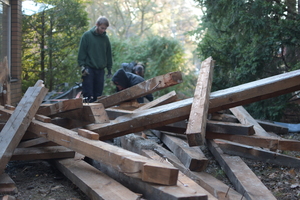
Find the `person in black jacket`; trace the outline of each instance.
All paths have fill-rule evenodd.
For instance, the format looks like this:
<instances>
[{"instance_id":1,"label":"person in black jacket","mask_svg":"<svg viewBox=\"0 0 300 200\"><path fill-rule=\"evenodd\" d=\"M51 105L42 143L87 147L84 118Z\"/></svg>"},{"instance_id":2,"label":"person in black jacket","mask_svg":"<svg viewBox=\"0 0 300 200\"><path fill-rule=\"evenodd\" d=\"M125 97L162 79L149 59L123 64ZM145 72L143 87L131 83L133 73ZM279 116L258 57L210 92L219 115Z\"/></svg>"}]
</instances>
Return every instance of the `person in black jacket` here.
<instances>
[{"instance_id":1,"label":"person in black jacket","mask_svg":"<svg viewBox=\"0 0 300 200\"><path fill-rule=\"evenodd\" d=\"M125 89L133 86L140 83L145 81L143 77L140 76L129 72L125 72L124 69L121 68L114 74L112 78L112 82L116 85L116 91L118 92ZM153 100L153 95L151 94L149 94L144 97L148 100L151 101ZM140 103L144 103L144 101L143 97L139 97L141 98L137 98L137 102Z\"/></svg>"}]
</instances>

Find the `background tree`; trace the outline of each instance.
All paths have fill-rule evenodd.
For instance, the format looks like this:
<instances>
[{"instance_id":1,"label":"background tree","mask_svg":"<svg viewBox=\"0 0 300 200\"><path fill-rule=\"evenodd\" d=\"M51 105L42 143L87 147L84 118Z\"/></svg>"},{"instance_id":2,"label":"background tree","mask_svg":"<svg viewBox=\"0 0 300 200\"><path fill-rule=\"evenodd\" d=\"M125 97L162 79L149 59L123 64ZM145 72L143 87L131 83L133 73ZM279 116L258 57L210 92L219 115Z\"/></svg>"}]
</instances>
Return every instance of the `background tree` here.
<instances>
[{"instance_id":1,"label":"background tree","mask_svg":"<svg viewBox=\"0 0 300 200\"><path fill-rule=\"evenodd\" d=\"M23 52L22 59L22 82L23 80L22 87L25 89L36 82L39 79L44 80L46 86L51 91L54 87L56 85L63 83L75 83L76 81L80 81L79 71L77 65L77 51L80 38L83 33L87 28L88 23L87 16L81 1L79 0L70 0L66 1L56 0L45 0L43 1L35 1L41 3L46 3L49 7L46 6L42 11L33 15L23 17L23 39L22 48Z\"/></svg>"},{"instance_id":2,"label":"background tree","mask_svg":"<svg viewBox=\"0 0 300 200\"><path fill-rule=\"evenodd\" d=\"M271 76L300 68L300 58L299 53L300 37L299 14L296 9L296 0L279 1L275 0L261 0L251 1L229 0L210 1L206 0L197 0L201 6L206 8L202 21L198 29L194 33L198 38L199 42L197 52L203 59L211 55L216 61L216 65L214 72L213 90L217 90ZM276 120L280 119L283 109L286 109L287 103L292 94L252 104L248 107L250 112L256 117Z\"/></svg>"}]
</instances>

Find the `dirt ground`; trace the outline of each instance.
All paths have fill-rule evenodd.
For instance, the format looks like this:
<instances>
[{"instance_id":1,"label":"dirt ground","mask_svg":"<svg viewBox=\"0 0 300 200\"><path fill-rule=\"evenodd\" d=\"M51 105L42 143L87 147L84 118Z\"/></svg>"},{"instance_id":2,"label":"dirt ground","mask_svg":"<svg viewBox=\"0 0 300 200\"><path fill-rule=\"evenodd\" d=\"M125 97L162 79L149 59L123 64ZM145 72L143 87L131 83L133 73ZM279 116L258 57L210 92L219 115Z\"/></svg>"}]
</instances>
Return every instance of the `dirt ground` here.
<instances>
[{"instance_id":1,"label":"dirt ground","mask_svg":"<svg viewBox=\"0 0 300 200\"><path fill-rule=\"evenodd\" d=\"M41 160L37 160L33 161L10 161L6 169L6 173L13 179L16 184L18 192L14 194L8 194L13 196L18 200L88 200L89 198L78 188L55 168L50 162ZM299 169L292 168L274 165L247 159L243 159L246 163L274 195L279 200L295 200L300 199L300 180ZM230 186L232 186L225 174L214 159L212 155L208 152L204 152L210 161L206 171ZM291 133L283 136L284 138L300 140L300 134ZM300 156L300 152L282 152L285 154L292 155L298 157ZM0 200L2 197L6 194L0 194Z\"/></svg>"}]
</instances>

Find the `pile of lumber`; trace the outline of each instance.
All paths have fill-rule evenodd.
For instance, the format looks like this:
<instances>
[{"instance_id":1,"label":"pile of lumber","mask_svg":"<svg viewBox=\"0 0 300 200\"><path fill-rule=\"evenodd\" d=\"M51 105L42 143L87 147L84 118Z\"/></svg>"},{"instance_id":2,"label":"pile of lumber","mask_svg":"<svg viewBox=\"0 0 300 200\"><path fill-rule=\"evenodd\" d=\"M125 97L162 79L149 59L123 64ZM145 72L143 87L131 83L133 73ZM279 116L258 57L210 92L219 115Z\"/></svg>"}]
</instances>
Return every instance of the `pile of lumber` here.
<instances>
[{"instance_id":1,"label":"pile of lumber","mask_svg":"<svg viewBox=\"0 0 300 200\"><path fill-rule=\"evenodd\" d=\"M300 70L290 72L210 93L213 76L214 61L210 56L202 63L193 98L178 100L175 90L146 104L136 104L132 100L183 82L181 72L173 72L153 78L120 92L98 99L95 103L85 104L81 98L61 101L53 104L41 104L48 91L43 85L43 81L39 81L27 90L17 107L6 105L0 107L0 120L1 124L0 143L0 189L15 190L11 186L1 187L8 177L4 172L9 160L54 159L58 169L75 184L91 199L155 199L173 200L178 199L249 199L262 200L277 199L243 161L240 156L285 166L300 167L299 158L279 154L279 150L300 151L300 141L283 139L273 133L287 133L287 128L253 119L242 106L257 101L300 90ZM207 147L224 171L234 187L229 186L205 172L209 162L202 150ZM150 133L161 141L163 146L149 138L144 132ZM85 162L85 158L91 158L93 165ZM118 140L118 145L111 143Z\"/></svg>"}]
</instances>

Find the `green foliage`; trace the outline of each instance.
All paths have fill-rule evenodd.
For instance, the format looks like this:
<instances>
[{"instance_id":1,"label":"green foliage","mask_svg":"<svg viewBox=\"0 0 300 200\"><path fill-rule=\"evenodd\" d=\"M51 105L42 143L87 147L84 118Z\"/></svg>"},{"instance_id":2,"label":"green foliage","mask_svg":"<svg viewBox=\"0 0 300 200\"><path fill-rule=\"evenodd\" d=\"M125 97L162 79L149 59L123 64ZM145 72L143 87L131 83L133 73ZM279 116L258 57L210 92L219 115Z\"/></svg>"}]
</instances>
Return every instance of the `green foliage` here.
<instances>
[{"instance_id":1,"label":"green foliage","mask_svg":"<svg viewBox=\"0 0 300 200\"><path fill-rule=\"evenodd\" d=\"M193 93L193 86L188 85L191 81L196 79L195 75L187 75L191 72L185 66L184 51L181 45L177 40L169 38L163 37L153 36L146 39L135 38L131 38L124 40L114 37L110 38L112 45L114 63L113 68L113 72L117 71L120 67L121 63L129 63L133 61L142 63L145 67L145 79L148 79L174 71L181 71L185 74L184 78L184 82L176 86L164 89L164 90L156 92L153 96L158 97L169 92L173 90L181 92L187 96L191 96ZM109 95L115 91L114 86L107 79L104 94Z\"/></svg>"},{"instance_id":2,"label":"green foliage","mask_svg":"<svg viewBox=\"0 0 300 200\"><path fill-rule=\"evenodd\" d=\"M83 32L87 30L87 26L88 22L87 15L82 5L82 1L76 0L60 1L62 0L45 0L40 2L55 6L54 7L30 16L23 16L23 22L22 29L23 33L22 50L22 88L24 92L28 87L33 85L39 79L43 80L47 88L51 91L55 86L65 82L72 83L80 81L79 69L77 65L77 51L80 38Z\"/></svg>"},{"instance_id":3,"label":"green foliage","mask_svg":"<svg viewBox=\"0 0 300 200\"><path fill-rule=\"evenodd\" d=\"M226 88L293 70L300 68L300 56L299 52L300 42L300 28L299 23L300 15L284 4L284 1L269 1L261 0L251 1L229 0L198 0L201 6L206 7L206 11L199 28L192 33L197 35L200 42L197 51L202 59L212 56L216 63L212 90L217 90ZM285 96L264 101L258 102L248 107L251 114L255 117L259 118L278 119L286 105L290 95L283 95Z\"/></svg>"}]
</instances>

